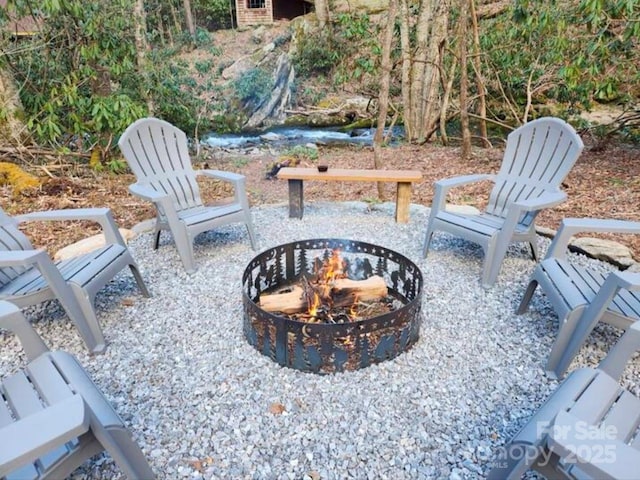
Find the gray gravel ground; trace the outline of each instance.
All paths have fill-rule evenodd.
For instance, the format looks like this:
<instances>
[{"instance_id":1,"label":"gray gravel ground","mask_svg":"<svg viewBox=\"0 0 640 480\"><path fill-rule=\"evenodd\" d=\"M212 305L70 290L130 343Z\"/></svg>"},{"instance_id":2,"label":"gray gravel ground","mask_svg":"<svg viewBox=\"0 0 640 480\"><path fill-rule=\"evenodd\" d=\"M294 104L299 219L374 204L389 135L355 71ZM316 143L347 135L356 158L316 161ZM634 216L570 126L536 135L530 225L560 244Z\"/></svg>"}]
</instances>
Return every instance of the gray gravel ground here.
<instances>
[{"instance_id":1,"label":"gray gravel ground","mask_svg":"<svg viewBox=\"0 0 640 480\"><path fill-rule=\"evenodd\" d=\"M428 259L420 256L428 209L413 205L410 224L395 224L392 204L373 206L357 203L308 203L303 220L290 219L284 204L252 209L261 249L296 240L311 238L345 238L378 244L404 254L420 267L426 280L420 341L409 351L394 359L359 371L323 376L282 368L247 345L242 332L241 274L253 255L243 225L228 226L198 237L195 254L199 269L195 275L186 275L168 235L158 251L151 250L151 233L141 235L129 244L154 297L146 299L139 295L129 272L124 272L97 297L97 311L109 344L105 354L90 357L68 318L55 302L28 310L29 317L50 347L75 353L130 428L159 478L168 479L395 479L482 478L489 469L493 453L513 435L558 384L544 374L544 365L557 329L557 318L542 295L536 294L529 313L518 317L514 313L534 265L524 248L511 247L496 286L484 291L478 282L483 254L479 247L446 234L436 233ZM599 327L572 366L595 365L617 334L607 327ZM120 478L120 474L109 457L102 454L77 471L73 478ZM0 333L0 375L19 367L23 357L14 338ZM637 361L628 371L624 381L636 390ZM272 405L284 405L283 413L272 413ZM543 254L549 240L540 238ZM606 264L580 258L606 269Z\"/></svg>"}]
</instances>

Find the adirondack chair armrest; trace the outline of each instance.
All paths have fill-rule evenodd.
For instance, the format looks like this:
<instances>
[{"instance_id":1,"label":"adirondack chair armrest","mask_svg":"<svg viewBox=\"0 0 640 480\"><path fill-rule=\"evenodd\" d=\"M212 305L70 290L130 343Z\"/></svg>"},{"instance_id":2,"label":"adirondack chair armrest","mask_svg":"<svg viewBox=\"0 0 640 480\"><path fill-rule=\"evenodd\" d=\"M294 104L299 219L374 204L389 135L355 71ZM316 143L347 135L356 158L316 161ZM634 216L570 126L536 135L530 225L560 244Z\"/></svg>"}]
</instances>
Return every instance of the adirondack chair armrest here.
<instances>
[{"instance_id":1,"label":"adirondack chair armrest","mask_svg":"<svg viewBox=\"0 0 640 480\"><path fill-rule=\"evenodd\" d=\"M598 368L606 373L613 378L619 380L626 367L627 364L633 355L640 350L640 322L634 322L629 327L600 363Z\"/></svg>"},{"instance_id":2,"label":"adirondack chair armrest","mask_svg":"<svg viewBox=\"0 0 640 480\"><path fill-rule=\"evenodd\" d=\"M33 360L40 355L49 351L49 350L41 338L36 332L17 306L7 301L0 301L0 328L7 330L16 335L22 346L26 354L29 361Z\"/></svg>"},{"instance_id":3,"label":"adirondack chair armrest","mask_svg":"<svg viewBox=\"0 0 640 480\"><path fill-rule=\"evenodd\" d=\"M504 245L508 245L508 240L525 212L537 211L541 209L550 207L558 204L566 199L566 195L562 192L547 192L539 197L518 201L509 205L503 226L498 235L504 238L497 243Z\"/></svg>"},{"instance_id":4,"label":"adirondack chair armrest","mask_svg":"<svg viewBox=\"0 0 640 480\"><path fill-rule=\"evenodd\" d=\"M561 224L549 248L545 258L566 258L567 249L569 242L574 235L578 233L617 233L640 234L640 222L610 219L578 218L573 218L569 217L562 220Z\"/></svg>"},{"instance_id":5,"label":"adirondack chair armrest","mask_svg":"<svg viewBox=\"0 0 640 480\"><path fill-rule=\"evenodd\" d=\"M108 208L79 208L77 209L53 210L49 211L33 212L21 215L15 217L19 223L31 221L72 221L83 220L96 222L100 225L105 235L105 238L108 243L116 243L122 245L126 245L115 223L111 210Z\"/></svg>"},{"instance_id":6,"label":"adirondack chair armrest","mask_svg":"<svg viewBox=\"0 0 640 480\"><path fill-rule=\"evenodd\" d=\"M50 451L54 448L74 439L86 432L89 425L89 418L82 396L74 394L31 415L25 417L0 428L0 478L4 478L6 474L24 465L32 462Z\"/></svg>"},{"instance_id":7,"label":"adirondack chair armrest","mask_svg":"<svg viewBox=\"0 0 640 480\"><path fill-rule=\"evenodd\" d=\"M553 207L563 202L567 199L567 195L563 192L546 192L546 193L536 198L532 198L518 201L513 203L511 207L520 209L521 212L535 211Z\"/></svg>"},{"instance_id":8,"label":"adirondack chair armrest","mask_svg":"<svg viewBox=\"0 0 640 480\"><path fill-rule=\"evenodd\" d=\"M246 207L248 206L246 200L245 189L246 178L244 175L235 173L216 170L196 170L196 175L219 180L233 184L235 201L240 203Z\"/></svg>"},{"instance_id":9,"label":"adirondack chair armrest","mask_svg":"<svg viewBox=\"0 0 640 480\"><path fill-rule=\"evenodd\" d=\"M169 194L162 193L148 186L138 183L129 185L129 189L130 193L143 199L151 202L155 204L157 209L163 212L171 222L178 222L180 221L172 199Z\"/></svg>"},{"instance_id":10,"label":"adirondack chair armrest","mask_svg":"<svg viewBox=\"0 0 640 480\"><path fill-rule=\"evenodd\" d=\"M434 184L434 198L433 205L436 210L443 210L445 206L446 200L449 190L458 187L473 183L476 183L482 181L494 181L495 175L491 174L471 174L473 175L468 175L453 177L436 181Z\"/></svg>"},{"instance_id":11,"label":"adirondack chair armrest","mask_svg":"<svg viewBox=\"0 0 640 480\"><path fill-rule=\"evenodd\" d=\"M206 170L195 170L196 176L203 176L233 183L237 183L242 181L246 178L244 175L232 172L221 171L217 170L212 170L208 169Z\"/></svg>"},{"instance_id":12,"label":"adirondack chair armrest","mask_svg":"<svg viewBox=\"0 0 640 480\"><path fill-rule=\"evenodd\" d=\"M548 441L550 448L564 459L565 463L574 464L583 472L593 478L609 479L628 478L634 478L640 470L640 456L636 449L617 439L613 430L592 425L569 412L561 411L555 418L553 426L550 430Z\"/></svg>"},{"instance_id":13,"label":"adirondack chair armrest","mask_svg":"<svg viewBox=\"0 0 640 480\"><path fill-rule=\"evenodd\" d=\"M80 307L71 289L50 257L44 250L40 249L36 250L0 251L0 267L14 267L37 268L42 276L58 299L65 305L65 309L72 308L77 308L80 313Z\"/></svg>"},{"instance_id":14,"label":"adirondack chair armrest","mask_svg":"<svg viewBox=\"0 0 640 480\"><path fill-rule=\"evenodd\" d=\"M134 184L130 184L128 188L130 193L147 201L155 203L161 203L164 207L165 203L167 204L171 204L171 200L169 195L165 193L160 192L146 185L143 185L139 183Z\"/></svg>"}]
</instances>

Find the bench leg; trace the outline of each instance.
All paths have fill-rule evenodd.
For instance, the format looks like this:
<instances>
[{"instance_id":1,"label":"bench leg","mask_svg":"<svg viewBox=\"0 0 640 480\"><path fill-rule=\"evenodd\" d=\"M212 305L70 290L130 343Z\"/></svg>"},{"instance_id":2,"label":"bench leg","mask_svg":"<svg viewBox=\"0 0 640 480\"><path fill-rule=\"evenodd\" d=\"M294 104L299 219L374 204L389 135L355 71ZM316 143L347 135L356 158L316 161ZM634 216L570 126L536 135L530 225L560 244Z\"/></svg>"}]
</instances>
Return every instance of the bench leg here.
<instances>
[{"instance_id":1,"label":"bench leg","mask_svg":"<svg viewBox=\"0 0 640 480\"><path fill-rule=\"evenodd\" d=\"M408 182L397 182L396 207L396 223L408 223L409 219L409 211L411 195L412 184Z\"/></svg>"},{"instance_id":2,"label":"bench leg","mask_svg":"<svg viewBox=\"0 0 640 480\"><path fill-rule=\"evenodd\" d=\"M289 193L289 217L301 219L303 215L304 206L303 203L303 181L295 179L288 179Z\"/></svg>"}]
</instances>

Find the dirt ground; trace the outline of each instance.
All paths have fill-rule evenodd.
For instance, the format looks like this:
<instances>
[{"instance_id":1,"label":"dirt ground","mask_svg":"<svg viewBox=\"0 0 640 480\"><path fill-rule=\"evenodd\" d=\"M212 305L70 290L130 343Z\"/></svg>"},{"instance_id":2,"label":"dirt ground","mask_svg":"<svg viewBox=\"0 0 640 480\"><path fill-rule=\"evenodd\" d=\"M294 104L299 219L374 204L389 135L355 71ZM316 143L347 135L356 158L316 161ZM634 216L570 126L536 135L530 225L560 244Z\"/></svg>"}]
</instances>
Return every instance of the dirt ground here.
<instances>
[{"instance_id":1,"label":"dirt ground","mask_svg":"<svg viewBox=\"0 0 640 480\"><path fill-rule=\"evenodd\" d=\"M594 151L588 145L562 186L570 199L558 207L545 211L539 216L538 225L556 230L562 217L590 217L622 219L640 221L640 148L623 145L610 145L603 151ZM106 206L111 208L119 227L129 228L141 221L155 216L151 205L128 194L127 186L135 180L131 174L98 174L82 167L55 168L51 164L47 170L50 176L41 167L33 166L28 170L42 177L44 184L40 189L15 197L10 187L0 188L0 206L11 214L50 209ZM503 155L501 149L475 149L473 159L460 160L459 149L434 145L406 146L384 148L384 164L387 169L416 169L422 171L424 180L413 188L412 203L429 206L433 198L433 181L453 176L474 173L496 173ZM285 181L266 179L266 173L277 158L273 156L214 155L210 152L195 168L205 167L238 172L247 176L248 194L252 205L281 203L287 201L287 185ZM52 251L97 232L96 225L75 223L39 222L26 224L23 229L34 245ZM323 200L338 201L358 200L369 202L378 202L376 184L336 182L308 182L305 186L305 201ZM373 168L373 151L371 147L321 147L318 160L302 161L310 166L321 162L335 168ZM450 198L451 203L472 205L482 209L491 183L456 189ZM230 191L218 183L205 180L202 184L204 201L211 202L227 197ZM630 246L636 259L640 261L640 235L605 236ZM392 183L385 186L386 201L395 199Z\"/></svg>"}]
</instances>

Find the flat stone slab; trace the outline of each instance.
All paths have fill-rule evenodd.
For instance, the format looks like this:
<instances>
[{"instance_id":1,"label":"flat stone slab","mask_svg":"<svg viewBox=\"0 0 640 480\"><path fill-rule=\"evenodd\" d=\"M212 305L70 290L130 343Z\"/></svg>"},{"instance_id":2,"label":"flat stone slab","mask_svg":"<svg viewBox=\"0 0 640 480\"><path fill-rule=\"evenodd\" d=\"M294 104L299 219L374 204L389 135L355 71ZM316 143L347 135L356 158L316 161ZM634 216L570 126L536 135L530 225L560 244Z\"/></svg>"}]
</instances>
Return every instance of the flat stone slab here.
<instances>
[{"instance_id":1,"label":"flat stone slab","mask_svg":"<svg viewBox=\"0 0 640 480\"><path fill-rule=\"evenodd\" d=\"M54 255L54 261L62 261L92 251L105 245L105 238L104 234L97 234L66 246L57 251ZM126 243L137 235L131 230L121 228L119 230L125 242Z\"/></svg>"},{"instance_id":2,"label":"flat stone slab","mask_svg":"<svg viewBox=\"0 0 640 480\"><path fill-rule=\"evenodd\" d=\"M445 210L449 212L467 215L480 215L480 210L475 207L468 205L445 204Z\"/></svg>"},{"instance_id":3,"label":"flat stone slab","mask_svg":"<svg viewBox=\"0 0 640 480\"><path fill-rule=\"evenodd\" d=\"M614 241L604 239L589 237L574 238L570 243L570 247L582 251L589 256L601 260L606 261L623 269L629 268L636 263L633 258L631 250L626 246Z\"/></svg>"}]
</instances>

